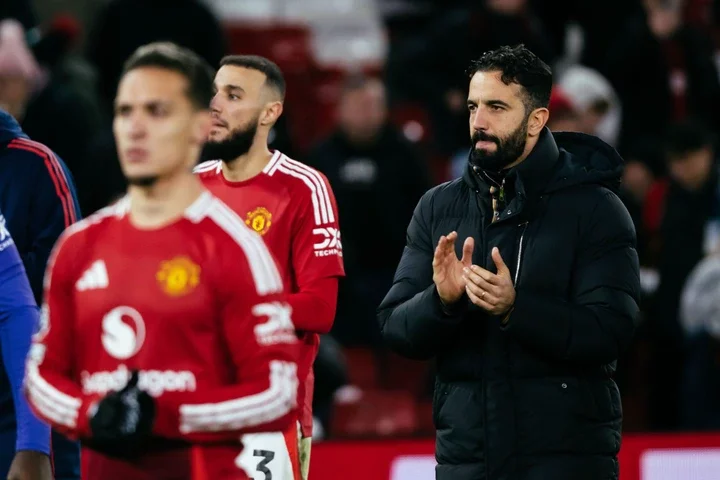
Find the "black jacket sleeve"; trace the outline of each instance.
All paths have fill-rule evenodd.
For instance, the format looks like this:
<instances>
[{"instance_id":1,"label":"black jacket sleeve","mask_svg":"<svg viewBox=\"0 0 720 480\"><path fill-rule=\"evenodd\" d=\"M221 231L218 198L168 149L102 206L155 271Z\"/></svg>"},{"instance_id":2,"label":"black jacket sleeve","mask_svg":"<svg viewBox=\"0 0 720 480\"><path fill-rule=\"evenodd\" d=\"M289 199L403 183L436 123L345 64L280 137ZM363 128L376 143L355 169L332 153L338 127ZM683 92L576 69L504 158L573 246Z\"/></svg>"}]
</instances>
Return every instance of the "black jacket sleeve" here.
<instances>
[{"instance_id":1,"label":"black jacket sleeve","mask_svg":"<svg viewBox=\"0 0 720 480\"><path fill-rule=\"evenodd\" d=\"M420 200L413 214L407 233L407 243L395 274L393 285L378 309L378 318L383 337L391 349L406 357L420 359L430 358L436 353L438 346L444 343L462 319L463 308L452 310L443 308L432 279L432 261L435 247L432 243L429 219L431 210L432 190Z\"/></svg>"},{"instance_id":2,"label":"black jacket sleeve","mask_svg":"<svg viewBox=\"0 0 720 480\"><path fill-rule=\"evenodd\" d=\"M639 309L638 304L640 288L638 257L635 248L635 231L630 217L622 203L614 194L607 192L596 205L580 238L569 300L550 297L539 292L523 290L522 285L518 287L514 309L504 327L506 332L528 347L555 359L572 361L590 365L604 365L615 361L631 341Z\"/></svg>"}]
</instances>

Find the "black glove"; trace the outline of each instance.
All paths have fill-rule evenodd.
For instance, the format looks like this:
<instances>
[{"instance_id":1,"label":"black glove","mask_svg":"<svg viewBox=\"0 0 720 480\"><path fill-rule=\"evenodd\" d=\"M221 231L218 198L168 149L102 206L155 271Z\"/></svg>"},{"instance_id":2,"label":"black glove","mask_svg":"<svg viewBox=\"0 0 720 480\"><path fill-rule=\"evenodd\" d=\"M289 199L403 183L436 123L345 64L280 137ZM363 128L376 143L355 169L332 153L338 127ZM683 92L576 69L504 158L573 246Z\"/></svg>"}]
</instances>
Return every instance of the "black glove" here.
<instances>
[{"instance_id":1,"label":"black glove","mask_svg":"<svg viewBox=\"0 0 720 480\"><path fill-rule=\"evenodd\" d=\"M155 403L151 396L137 387L138 381L138 372L134 370L131 377L123 389L109 394L98 403L96 410L90 420L91 439L87 442L87 446L108 455L126 458L138 455L146 445L151 436L152 427L155 415Z\"/></svg>"}]
</instances>

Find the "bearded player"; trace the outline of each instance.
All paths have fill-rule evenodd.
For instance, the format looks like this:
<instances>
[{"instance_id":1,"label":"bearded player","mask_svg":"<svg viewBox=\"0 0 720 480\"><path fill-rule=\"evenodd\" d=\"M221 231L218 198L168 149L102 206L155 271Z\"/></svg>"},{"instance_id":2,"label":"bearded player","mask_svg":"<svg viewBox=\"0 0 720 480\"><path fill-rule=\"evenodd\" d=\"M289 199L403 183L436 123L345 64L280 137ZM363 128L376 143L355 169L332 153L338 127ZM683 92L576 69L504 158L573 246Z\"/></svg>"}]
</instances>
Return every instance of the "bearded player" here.
<instances>
[{"instance_id":1,"label":"bearded player","mask_svg":"<svg viewBox=\"0 0 720 480\"><path fill-rule=\"evenodd\" d=\"M319 334L330 332L336 309L339 277L344 276L341 241L334 195L324 174L267 147L269 132L282 113L286 84L279 67L266 58L255 56L228 56L222 60L214 82L215 94L210 104L213 122L203 157L216 159L199 164L195 170L207 188L245 219L246 224L262 235L285 275L285 285L289 292L288 301L293 311L293 320L302 345L298 373L300 384L298 400L300 406L299 427L292 427L284 432L245 436L243 440L248 447L243 460L247 470L255 472L255 480L276 479L307 479L312 429L312 397L314 381L312 366L319 345Z\"/></svg>"},{"instance_id":2,"label":"bearded player","mask_svg":"<svg viewBox=\"0 0 720 480\"><path fill-rule=\"evenodd\" d=\"M35 412L59 431L82 441L86 478L110 480L248 480L248 475L240 462L242 433L279 430L295 423L298 344L277 265L260 237L224 204L208 192L192 171L211 125L208 104L212 95L212 69L193 53L168 42L141 47L126 63L117 93L113 127L122 169L130 187L125 198L67 230L56 245L47 274L43 320L27 363L26 392Z\"/></svg>"}]
</instances>

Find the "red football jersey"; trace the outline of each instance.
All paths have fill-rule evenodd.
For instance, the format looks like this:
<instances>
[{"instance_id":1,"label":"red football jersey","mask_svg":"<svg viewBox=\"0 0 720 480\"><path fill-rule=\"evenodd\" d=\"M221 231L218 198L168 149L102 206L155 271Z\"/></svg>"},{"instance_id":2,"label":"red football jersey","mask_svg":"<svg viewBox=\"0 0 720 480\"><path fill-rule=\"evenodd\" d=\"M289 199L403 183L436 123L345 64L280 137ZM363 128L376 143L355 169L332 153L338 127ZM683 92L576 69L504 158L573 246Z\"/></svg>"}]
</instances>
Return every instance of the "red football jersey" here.
<instances>
[{"instance_id":1,"label":"red football jersey","mask_svg":"<svg viewBox=\"0 0 720 480\"><path fill-rule=\"evenodd\" d=\"M90 435L88 411L105 393L123 388L132 370L139 370L139 387L155 397L156 413L152 434L164 439L188 441L188 447L152 449L133 462L119 461L85 448L87 476L109 480L204 479L242 480L250 478L235 463L242 450L240 438L244 432L283 430L296 419L297 369L299 346L283 291L282 280L273 258L259 236L218 199L205 191L178 220L159 229L145 230L134 227L129 220L129 199L124 199L68 229L56 245L47 271L42 321L28 360L26 391L34 411L56 429L73 438L85 439Z\"/></svg>"},{"instance_id":2,"label":"red football jersey","mask_svg":"<svg viewBox=\"0 0 720 480\"><path fill-rule=\"evenodd\" d=\"M317 279L344 276L341 239L335 197L327 179L321 172L288 157L278 151L274 151L272 158L260 174L246 181L230 182L222 175L222 161L207 161L194 168L206 187L245 220L246 224L261 235L277 260L284 274L284 284L291 294L301 291L303 286ZM299 369L300 387L299 395L301 424L304 436L309 436L312 430L312 398L314 379L312 368L319 344L319 336L316 332L305 331L296 324L302 332Z\"/></svg>"}]
</instances>

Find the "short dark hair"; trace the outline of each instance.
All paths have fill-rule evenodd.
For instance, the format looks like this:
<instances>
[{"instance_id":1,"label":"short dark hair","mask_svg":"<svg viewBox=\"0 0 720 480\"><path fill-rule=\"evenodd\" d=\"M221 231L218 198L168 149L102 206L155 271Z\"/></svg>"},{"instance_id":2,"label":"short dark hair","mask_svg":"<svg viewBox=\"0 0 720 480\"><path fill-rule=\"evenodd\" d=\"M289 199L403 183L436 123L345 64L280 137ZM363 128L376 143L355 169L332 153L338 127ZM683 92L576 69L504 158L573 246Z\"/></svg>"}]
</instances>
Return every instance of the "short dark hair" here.
<instances>
[{"instance_id":1,"label":"short dark hair","mask_svg":"<svg viewBox=\"0 0 720 480\"><path fill-rule=\"evenodd\" d=\"M670 161L682 159L686 155L707 148L713 148L715 140L713 133L704 123L695 119L689 119L673 124L668 128L665 141L666 152Z\"/></svg>"},{"instance_id":2,"label":"short dark hair","mask_svg":"<svg viewBox=\"0 0 720 480\"><path fill-rule=\"evenodd\" d=\"M524 103L528 112L537 108L548 108L553 82L553 77L551 68L537 56L526 48L522 43L513 47L509 46L504 46L497 49L485 52L479 59L472 62L468 70L468 74L471 79L478 72L501 71L501 81L507 85L515 83L521 86L526 94Z\"/></svg>"},{"instance_id":3,"label":"short dark hair","mask_svg":"<svg viewBox=\"0 0 720 480\"><path fill-rule=\"evenodd\" d=\"M133 70L144 67L155 67L176 72L185 77L189 84L187 94L192 104L198 109L208 109L213 96L213 89L214 71L208 63L193 51L170 42L154 42L140 47L128 58L123 67L122 76Z\"/></svg>"},{"instance_id":4,"label":"short dark hair","mask_svg":"<svg viewBox=\"0 0 720 480\"><path fill-rule=\"evenodd\" d=\"M286 85L284 77L280 68L273 62L267 58L256 55L230 55L223 57L220 63L221 67L227 65L252 69L260 72L264 74L266 78L265 83L271 88L277 91L282 99L284 99L286 90Z\"/></svg>"}]
</instances>

